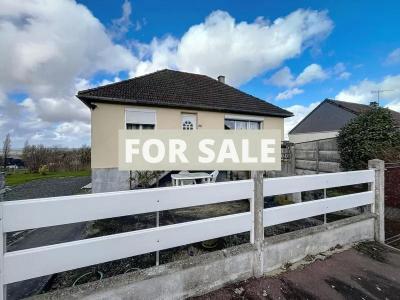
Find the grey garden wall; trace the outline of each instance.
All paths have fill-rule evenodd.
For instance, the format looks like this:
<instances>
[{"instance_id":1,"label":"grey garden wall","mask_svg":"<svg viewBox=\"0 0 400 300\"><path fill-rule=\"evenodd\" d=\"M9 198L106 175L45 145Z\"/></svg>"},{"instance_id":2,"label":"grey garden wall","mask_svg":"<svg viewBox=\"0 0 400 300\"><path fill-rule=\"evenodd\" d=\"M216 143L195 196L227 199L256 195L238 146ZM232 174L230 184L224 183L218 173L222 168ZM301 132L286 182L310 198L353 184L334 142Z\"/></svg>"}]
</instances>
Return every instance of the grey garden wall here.
<instances>
[{"instance_id":1,"label":"grey garden wall","mask_svg":"<svg viewBox=\"0 0 400 300\"><path fill-rule=\"evenodd\" d=\"M129 190L130 188L130 176L129 171L119 171L118 168L92 168L92 192L95 193L116 191Z\"/></svg>"},{"instance_id":2,"label":"grey garden wall","mask_svg":"<svg viewBox=\"0 0 400 300\"><path fill-rule=\"evenodd\" d=\"M171 263L86 284L34 297L33 299L169 299L179 299L202 294L219 288L228 283L244 280L253 276L256 265L259 261L256 248L251 244L246 244ZM327 224L301 230L265 239L262 247L263 269L265 273L279 268L286 263L300 260L308 255L313 255L339 245L347 245L364 240L372 240L374 236L374 214L365 214Z\"/></svg>"}]
</instances>

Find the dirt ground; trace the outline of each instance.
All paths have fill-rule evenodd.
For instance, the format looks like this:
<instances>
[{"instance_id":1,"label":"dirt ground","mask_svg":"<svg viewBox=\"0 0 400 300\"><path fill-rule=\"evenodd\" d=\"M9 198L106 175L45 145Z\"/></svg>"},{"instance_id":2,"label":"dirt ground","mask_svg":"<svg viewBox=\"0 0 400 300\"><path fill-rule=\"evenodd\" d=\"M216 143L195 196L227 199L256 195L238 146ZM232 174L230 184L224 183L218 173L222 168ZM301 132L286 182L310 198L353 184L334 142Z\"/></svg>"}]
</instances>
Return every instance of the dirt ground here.
<instances>
[{"instance_id":1,"label":"dirt ground","mask_svg":"<svg viewBox=\"0 0 400 300\"><path fill-rule=\"evenodd\" d=\"M292 271L290 266L285 266L289 269L278 275L272 276L266 276L258 279L254 278L235 284L230 285L208 294L199 297L191 298L196 300L253 299L325 299L400 299L400 252L373 242L360 244L351 249L338 253L326 258L323 254L316 257L308 257L308 259L315 261L310 264L302 264Z\"/></svg>"}]
</instances>

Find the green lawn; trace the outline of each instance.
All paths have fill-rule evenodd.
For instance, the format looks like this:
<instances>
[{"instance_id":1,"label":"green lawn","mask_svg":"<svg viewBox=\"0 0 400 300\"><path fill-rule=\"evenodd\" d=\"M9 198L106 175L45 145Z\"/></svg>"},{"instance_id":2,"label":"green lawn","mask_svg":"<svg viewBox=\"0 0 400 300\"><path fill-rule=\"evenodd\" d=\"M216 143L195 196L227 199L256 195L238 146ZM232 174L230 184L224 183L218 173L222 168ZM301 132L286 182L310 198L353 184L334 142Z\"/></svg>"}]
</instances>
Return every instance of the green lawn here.
<instances>
[{"instance_id":1,"label":"green lawn","mask_svg":"<svg viewBox=\"0 0 400 300\"><path fill-rule=\"evenodd\" d=\"M40 179L51 178L72 177L89 176L90 174L90 170L85 170L83 171L66 171L50 172L46 175L42 175L38 173L10 173L6 175L6 185L11 186L12 186L28 182L33 180Z\"/></svg>"}]
</instances>

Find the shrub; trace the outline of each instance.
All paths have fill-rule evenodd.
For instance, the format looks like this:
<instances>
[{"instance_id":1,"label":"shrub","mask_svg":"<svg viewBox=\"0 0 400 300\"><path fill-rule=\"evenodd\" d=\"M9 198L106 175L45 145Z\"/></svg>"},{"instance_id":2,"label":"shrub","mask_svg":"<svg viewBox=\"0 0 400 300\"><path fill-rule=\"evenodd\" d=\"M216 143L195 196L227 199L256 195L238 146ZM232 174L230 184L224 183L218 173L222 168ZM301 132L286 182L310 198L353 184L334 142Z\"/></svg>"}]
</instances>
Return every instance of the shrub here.
<instances>
[{"instance_id":1,"label":"shrub","mask_svg":"<svg viewBox=\"0 0 400 300\"><path fill-rule=\"evenodd\" d=\"M359 115L341 129L338 136L338 148L340 155L341 167L347 170L367 169L368 160L376 158L383 159L389 157L397 157L392 153L400 149L400 132L396 127L389 110L384 108L377 107Z\"/></svg>"},{"instance_id":2,"label":"shrub","mask_svg":"<svg viewBox=\"0 0 400 300\"><path fill-rule=\"evenodd\" d=\"M39 169L39 171L38 169L40 175L47 175L49 172L49 167L46 165L42 165Z\"/></svg>"},{"instance_id":3,"label":"shrub","mask_svg":"<svg viewBox=\"0 0 400 300\"><path fill-rule=\"evenodd\" d=\"M146 188L150 187L150 186L153 181L159 177L160 173L159 171L135 171L134 175L136 182L137 186L142 188Z\"/></svg>"}]
</instances>

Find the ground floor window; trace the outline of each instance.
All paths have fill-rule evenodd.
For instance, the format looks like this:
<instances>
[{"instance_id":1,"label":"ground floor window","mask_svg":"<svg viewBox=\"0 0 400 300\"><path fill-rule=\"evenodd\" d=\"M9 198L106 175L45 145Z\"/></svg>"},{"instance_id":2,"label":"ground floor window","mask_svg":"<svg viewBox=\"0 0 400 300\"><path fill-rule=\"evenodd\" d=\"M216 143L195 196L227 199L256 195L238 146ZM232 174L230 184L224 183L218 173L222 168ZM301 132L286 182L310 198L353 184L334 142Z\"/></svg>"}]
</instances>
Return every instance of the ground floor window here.
<instances>
[{"instance_id":1,"label":"ground floor window","mask_svg":"<svg viewBox=\"0 0 400 300\"><path fill-rule=\"evenodd\" d=\"M154 111L149 110L131 109L126 109L125 113L125 117L126 129L131 130L144 130L155 129L156 121L156 112Z\"/></svg>"},{"instance_id":2,"label":"ground floor window","mask_svg":"<svg viewBox=\"0 0 400 300\"><path fill-rule=\"evenodd\" d=\"M225 123L224 128L227 130L238 130L249 129L253 129L258 130L256 129L261 129L261 121L245 120L225 119Z\"/></svg>"},{"instance_id":3,"label":"ground floor window","mask_svg":"<svg viewBox=\"0 0 400 300\"><path fill-rule=\"evenodd\" d=\"M141 124L127 123L126 125L126 129L131 130L137 130L144 129L142 130L150 129L154 129L155 127L155 125L153 124Z\"/></svg>"}]
</instances>

